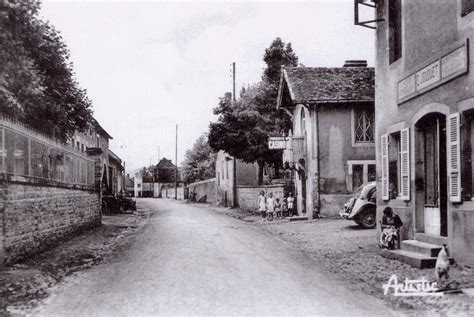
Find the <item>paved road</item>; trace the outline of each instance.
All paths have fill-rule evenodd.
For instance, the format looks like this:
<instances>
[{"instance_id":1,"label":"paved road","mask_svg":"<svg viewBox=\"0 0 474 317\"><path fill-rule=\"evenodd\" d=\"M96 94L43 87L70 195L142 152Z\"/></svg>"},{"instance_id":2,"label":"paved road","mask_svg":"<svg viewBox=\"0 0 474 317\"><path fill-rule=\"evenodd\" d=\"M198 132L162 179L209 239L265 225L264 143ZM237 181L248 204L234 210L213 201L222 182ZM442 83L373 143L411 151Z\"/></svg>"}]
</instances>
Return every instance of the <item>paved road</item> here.
<instances>
[{"instance_id":1,"label":"paved road","mask_svg":"<svg viewBox=\"0 0 474 317\"><path fill-rule=\"evenodd\" d=\"M48 300L35 314L41 316L97 316L194 315L218 316L229 315L266 315L279 316L336 315L343 316L391 315L391 311L380 301L352 291L324 275L320 274L309 258L268 234L260 232L257 226L195 206L191 206L165 199L141 199L139 203L157 211L142 232L138 234L131 248L119 261L101 265L76 275L54 289Z\"/></svg>"}]
</instances>

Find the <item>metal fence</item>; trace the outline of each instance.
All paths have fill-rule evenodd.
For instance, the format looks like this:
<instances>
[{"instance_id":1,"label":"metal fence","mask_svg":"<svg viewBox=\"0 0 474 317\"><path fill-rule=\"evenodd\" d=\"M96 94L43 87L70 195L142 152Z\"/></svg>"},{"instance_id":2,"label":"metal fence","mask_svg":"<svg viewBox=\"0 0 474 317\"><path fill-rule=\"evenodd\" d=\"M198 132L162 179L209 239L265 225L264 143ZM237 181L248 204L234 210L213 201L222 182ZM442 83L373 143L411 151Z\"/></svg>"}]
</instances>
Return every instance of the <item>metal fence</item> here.
<instances>
[{"instance_id":1,"label":"metal fence","mask_svg":"<svg viewBox=\"0 0 474 317\"><path fill-rule=\"evenodd\" d=\"M60 144L29 129L16 122L13 122L0 118L0 172L20 176L24 176L61 182L69 184L92 185L94 182L94 161L86 156L84 152L80 152L67 145Z\"/></svg>"}]
</instances>

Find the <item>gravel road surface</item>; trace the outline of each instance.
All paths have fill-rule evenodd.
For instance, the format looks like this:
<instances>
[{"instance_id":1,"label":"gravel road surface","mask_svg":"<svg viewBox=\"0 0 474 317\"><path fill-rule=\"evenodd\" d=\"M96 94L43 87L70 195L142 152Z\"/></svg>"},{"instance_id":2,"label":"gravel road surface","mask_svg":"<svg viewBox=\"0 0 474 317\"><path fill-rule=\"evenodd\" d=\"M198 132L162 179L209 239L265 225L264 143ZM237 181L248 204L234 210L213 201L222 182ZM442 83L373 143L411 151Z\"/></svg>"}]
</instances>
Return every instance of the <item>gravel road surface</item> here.
<instances>
[{"instance_id":1,"label":"gravel road surface","mask_svg":"<svg viewBox=\"0 0 474 317\"><path fill-rule=\"evenodd\" d=\"M321 273L309 257L282 241L275 239L267 232L262 232L258 226L201 208L167 199L139 199L137 203L154 211L153 217L135 239L130 249L117 260L73 275L53 289L46 302L31 314L38 316L160 316L193 315L220 316L239 315L304 316L313 315L336 316L351 316L396 315L382 301L363 294Z\"/></svg>"}]
</instances>

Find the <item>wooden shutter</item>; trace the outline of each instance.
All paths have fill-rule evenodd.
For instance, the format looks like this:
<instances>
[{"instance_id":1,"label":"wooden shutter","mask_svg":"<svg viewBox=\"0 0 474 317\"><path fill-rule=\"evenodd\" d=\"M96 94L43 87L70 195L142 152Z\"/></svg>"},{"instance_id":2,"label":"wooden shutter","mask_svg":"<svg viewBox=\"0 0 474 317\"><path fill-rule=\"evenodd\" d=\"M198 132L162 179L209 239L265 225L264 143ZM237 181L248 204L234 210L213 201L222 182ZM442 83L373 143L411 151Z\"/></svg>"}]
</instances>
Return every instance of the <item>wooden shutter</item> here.
<instances>
[{"instance_id":1,"label":"wooden shutter","mask_svg":"<svg viewBox=\"0 0 474 317\"><path fill-rule=\"evenodd\" d=\"M460 117L459 113L455 113L448 116L447 132L448 172L449 191L450 201L453 202L461 202L461 187L460 144Z\"/></svg>"},{"instance_id":2,"label":"wooden shutter","mask_svg":"<svg viewBox=\"0 0 474 317\"><path fill-rule=\"evenodd\" d=\"M385 200L389 200L389 175L388 170L389 172L388 151L388 135L382 135L381 138L382 169L382 199Z\"/></svg>"},{"instance_id":3,"label":"wooden shutter","mask_svg":"<svg viewBox=\"0 0 474 317\"><path fill-rule=\"evenodd\" d=\"M409 156L410 150L410 139L409 128L401 130L400 145L400 171L401 173L400 178L401 184L400 188L402 200L406 201L410 200L410 154Z\"/></svg>"}]
</instances>

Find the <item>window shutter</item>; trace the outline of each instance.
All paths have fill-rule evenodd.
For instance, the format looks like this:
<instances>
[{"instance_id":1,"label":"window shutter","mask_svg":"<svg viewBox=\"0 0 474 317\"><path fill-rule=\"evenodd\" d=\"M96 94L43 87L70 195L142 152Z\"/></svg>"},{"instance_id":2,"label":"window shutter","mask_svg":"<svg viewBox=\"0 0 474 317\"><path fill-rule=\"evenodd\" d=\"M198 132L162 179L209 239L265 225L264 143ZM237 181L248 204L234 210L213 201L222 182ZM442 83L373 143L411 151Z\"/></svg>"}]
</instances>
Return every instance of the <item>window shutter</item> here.
<instances>
[{"instance_id":1,"label":"window shutter","mask_svg":"<svg viewBox=\"0 0 474 317\"><path fill-rule=\"evenodd\" d=\"M388 170L389 166L388 157L388 135L382 135L381 138L381 143L382 165L382 199L385 200L389 200L389 175Z\"/></svg>"},{"instance_id":2,"label":"window shutter","mask_svg":"<svg viewBox=\"0 0 474 317\"><path fill-rule=\"evenodd\" d=\"M448 169L449 193L451 202L461 202L461 191L460 150L460 117L459 113L455 113L448 116L447 134L448 158Z\"/></svg>"},{"instance_id":3,"label":"window shutter","mask_svg":"<svg viewBox=\"0 0 474 317\"><path fill-rule=\"evenodd\" d=\"M400 155L401 163L400 161L401 181L401 196L402 200L406 201L410 200L410 154L409 156L410 148L410 139L409 128L401 130L400 147Z\"/></svg>"}]
</instances>

